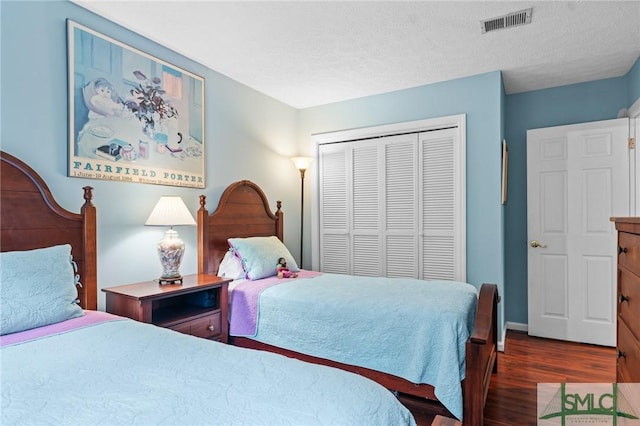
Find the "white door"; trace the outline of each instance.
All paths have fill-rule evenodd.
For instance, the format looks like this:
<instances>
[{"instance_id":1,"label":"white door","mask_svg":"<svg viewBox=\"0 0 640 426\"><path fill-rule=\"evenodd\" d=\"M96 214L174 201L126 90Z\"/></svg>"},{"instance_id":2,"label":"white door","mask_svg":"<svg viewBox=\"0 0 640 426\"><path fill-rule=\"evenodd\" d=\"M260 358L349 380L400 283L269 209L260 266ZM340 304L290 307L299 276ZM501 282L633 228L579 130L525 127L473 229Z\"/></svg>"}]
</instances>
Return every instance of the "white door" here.
<instances>
[{"instance_id":1,"label":"white door","mask_svg":"<svg viewBox=\"0 0 640 426\"><path fill-rule=\"evenodd\" d=\"M630 163L628 145L629 119L619 119L527 131L528 296L528 327L529 335L610 346L616 345L616 291L617 239L615 229L609 217L629 215L630 209L629 171Z\"/></svg>"}]
</instances>

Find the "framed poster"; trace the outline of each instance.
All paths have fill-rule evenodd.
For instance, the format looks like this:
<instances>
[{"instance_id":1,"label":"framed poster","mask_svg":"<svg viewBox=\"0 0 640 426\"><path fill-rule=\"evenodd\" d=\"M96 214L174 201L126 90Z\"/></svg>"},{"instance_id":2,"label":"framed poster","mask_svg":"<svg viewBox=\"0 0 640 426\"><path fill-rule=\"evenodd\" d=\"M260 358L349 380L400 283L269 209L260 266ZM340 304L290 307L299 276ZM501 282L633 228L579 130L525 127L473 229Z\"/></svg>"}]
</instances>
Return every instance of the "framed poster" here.
<instances>
[{"instance_id":1,"label":"framed poster","mask_svg":"<svg viewBox=\"0 0 640 426\"><path fill-rule=\"evenodd\" d=\"M200 188L205 188L204 95L204 79L189 72L92 30L73 21L67 19L68 51L68 102L69 108L68 175L74 177Z\"/></svg>"}]
</instances>

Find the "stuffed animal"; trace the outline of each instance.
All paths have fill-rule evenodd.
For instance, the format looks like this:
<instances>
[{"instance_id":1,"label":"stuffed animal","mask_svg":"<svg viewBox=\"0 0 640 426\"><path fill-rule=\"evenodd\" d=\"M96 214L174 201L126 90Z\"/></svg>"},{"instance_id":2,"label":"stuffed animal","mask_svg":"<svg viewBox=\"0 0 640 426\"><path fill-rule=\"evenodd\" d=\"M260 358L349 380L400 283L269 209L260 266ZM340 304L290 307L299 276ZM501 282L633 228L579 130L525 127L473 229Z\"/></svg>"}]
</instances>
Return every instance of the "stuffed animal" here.
<instances>
[{"instance_id":1,"label":"stuffed animal","mask_svg":"<svg viewBox=\"0 0 640 426\"><path fill-rule=\"evenodd\" d=\"M278 259L277 268L276 266L277 277L281 279L284 278L295 278L299 275L297 273L290 271L287 267L286 260L282 257Z\"/></svg>"}]
</instances>

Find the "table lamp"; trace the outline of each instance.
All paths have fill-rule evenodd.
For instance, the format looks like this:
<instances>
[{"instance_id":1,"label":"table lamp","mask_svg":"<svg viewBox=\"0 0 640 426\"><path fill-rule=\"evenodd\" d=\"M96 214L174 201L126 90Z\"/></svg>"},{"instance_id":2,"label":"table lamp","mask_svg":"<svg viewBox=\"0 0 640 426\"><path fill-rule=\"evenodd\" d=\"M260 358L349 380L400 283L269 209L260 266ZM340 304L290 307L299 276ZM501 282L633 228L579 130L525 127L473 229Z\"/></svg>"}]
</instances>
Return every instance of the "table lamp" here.
<instances>
[{"instance_id":1,"label":"table lamp","mask_svg":"<svg viewBox=\"0 0 640 426\"><path fill-rule=\"evenodd\" d=\"M165 232L163 238L158 242L157 249L163 270L162 276L158 279L160 284L182 284L182 277L179 272L179 268L185 249L185 244L179 237L177 232L173 230L173 226L183 226L187 225L194 226L196 223L180 196L162 196L156 205L145 223L146 226L168 226L171 228Z\"/></svg>"}]
</instances>

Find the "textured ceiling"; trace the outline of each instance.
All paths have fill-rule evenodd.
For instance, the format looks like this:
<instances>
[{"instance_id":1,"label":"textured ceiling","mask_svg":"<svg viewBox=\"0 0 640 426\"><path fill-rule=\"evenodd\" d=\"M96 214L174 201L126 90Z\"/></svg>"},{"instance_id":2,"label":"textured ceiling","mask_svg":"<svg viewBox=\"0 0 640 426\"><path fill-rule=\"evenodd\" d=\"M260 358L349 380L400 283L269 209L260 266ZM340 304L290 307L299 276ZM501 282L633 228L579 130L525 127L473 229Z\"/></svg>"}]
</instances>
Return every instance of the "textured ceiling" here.
<instances>
[{"instance_id":1,"label":"textured ceiling","mask_svg":"<svg viewBox=\"0 0 640 426\"><path fill-rule=\"evenodd\" d=\"M505 90L509 94L626 75L640 54L640 1L634 1L374 1L294 1L284 2L262 1L135 1L71 0L77 4L186 56L231 78L296 108L303 108L392 91L499 70L503 71ZM533 7L532 24L481 34L479 21L524 9Z\"/></svg>"}]
</instances>

